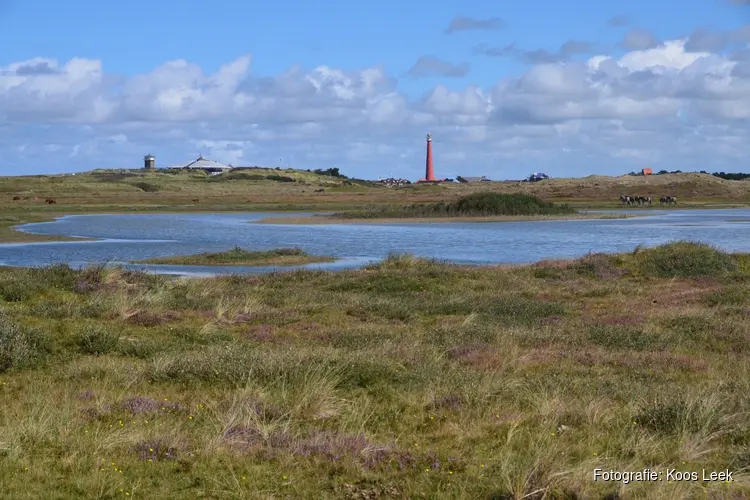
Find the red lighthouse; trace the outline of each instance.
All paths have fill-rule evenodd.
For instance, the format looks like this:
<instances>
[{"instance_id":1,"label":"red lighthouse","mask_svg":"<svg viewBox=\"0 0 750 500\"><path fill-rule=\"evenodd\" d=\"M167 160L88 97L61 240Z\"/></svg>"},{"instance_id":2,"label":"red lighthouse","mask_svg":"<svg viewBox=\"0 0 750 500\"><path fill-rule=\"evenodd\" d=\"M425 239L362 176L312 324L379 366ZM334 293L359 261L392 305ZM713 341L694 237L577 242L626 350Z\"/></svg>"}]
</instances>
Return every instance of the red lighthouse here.
<instances>
[{"instance_id":1,"label":"red lighthouse","mask_svg":"<svg viewBox=\"0 0 750 500\"><path fill-rule=\"evenodd\" d=\"M436 181L434 174L433 166L432 147L432 143L431 134L428 132L426 142L427 140L426 149L426 166L425 181L430 182Z\"/></svg>"}]
</instances>

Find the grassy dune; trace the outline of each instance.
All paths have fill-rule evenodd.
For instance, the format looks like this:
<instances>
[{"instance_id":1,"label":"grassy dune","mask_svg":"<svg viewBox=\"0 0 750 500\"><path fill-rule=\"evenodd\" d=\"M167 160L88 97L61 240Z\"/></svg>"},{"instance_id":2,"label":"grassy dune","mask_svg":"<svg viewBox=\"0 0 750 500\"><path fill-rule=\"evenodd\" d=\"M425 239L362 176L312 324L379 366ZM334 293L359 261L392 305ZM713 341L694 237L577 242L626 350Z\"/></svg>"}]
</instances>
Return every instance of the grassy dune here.
<instances>
[{"instance_id":1,"label":"grassy dune","mask_svg":"<svg viewBox=\"0 0 750 500\"><path fill-rule=\"evenodd\" d=\"M707 204L750 204L750 181L730 181L704 174L675 174L639 177L615 177L593 176L575 179L551 179L533 183L503 182L432 185L413 185L396 188L390 188L370 182L344 179L295 170L256 169L211 176L201 172L177 172L133 170L96 171L75 175L4 177L0 179L0 212L20 213L77 210L196 210L219 209L236 210L280 208L321 210L325 208L354 208L372 204L401 204L449 201L477 192L522 193L538 196L548 201L586 206L620 206L619 199L620 194L647 195L656 199L665 195L677 196L681 206L701 206ZM57 201L52 206L44 202L49 197ZM290 179L294 182L272 180L277 178Z\"/></svg>"},{"instance_id":2,"label":"grassy dune","mask_svg":"<svg viewBox=\"0 0 750 500\"><path fill-rule=\"evenodd\" d=\"M224 252L214 253L203 253L195 255L155 258L136 261L136 263L179 265L200 265L204 266L221 265L254 266L279 265L296 265L321 262L332 262L334 258L310 255L298 248L285 248L266 251L249 251L236 246L235 248Z\"/></svg>"},{"instance_id":3,"label":"grassy dune","mask_svg":"<svg viewBox=\"0 0 750 500\"><path fill-rule=\"evenodd\" d=\"M699 244L677 243L624 255L589 255L581 260L512 267L462 267L397 255L369 268L336 273L301 271L260 276L177 280L99 267L76 272L62 265L40 269L0 269L0 479L4 498L618 498L743 498L750 494L746 469L750 464L750 321L750 255L729 255ZM628 484L593 482L594 468L609 470L734 470L732 483L662 482Z\"/></svg>"}]
</instances>

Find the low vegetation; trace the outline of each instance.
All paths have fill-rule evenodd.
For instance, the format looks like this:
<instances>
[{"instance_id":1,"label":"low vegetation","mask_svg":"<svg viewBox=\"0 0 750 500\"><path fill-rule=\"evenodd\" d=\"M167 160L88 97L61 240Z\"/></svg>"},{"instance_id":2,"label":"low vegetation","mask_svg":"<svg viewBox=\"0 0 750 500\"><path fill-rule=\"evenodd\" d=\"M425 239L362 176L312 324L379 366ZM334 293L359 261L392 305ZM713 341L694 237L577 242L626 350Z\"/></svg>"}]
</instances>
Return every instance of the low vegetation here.
<instances>
[{"instance_id":1,"label":"low vegetation","mask_svg":"<svg viewBox=\"0 0 750 500\"><path fill-rule=\"evenodd\" d=\"M180 210L183 205L191 205L193 210L261 210L272 207L276 209L288 205L288 209L299 210L301 206L310 206L309 210L321 210L331 207L340 210L369 205L400 205L448 202L478 192L490 192L506 194L522 192L555 203L570 203L582 207L620 207L620 194L648 196L655 200L668 195L678 197L681 207L721 204L740 205L750 203L750 181L728 180L711 174L685 173L659 175L610 177L594 175L583 178L563 178L521 183L516 181L426 185L414 184L390 188L380 183L348 178L335 168L310 171L274 168L244 168L217 175L209 175L199 170L100 170L70 175L4 177L0 179L0 213L9 214L56 211L63 212L86 210L109 211L140 209L147 206L149 210ZM48 197L58 202L51 208L44 203ZM190 202L195 199L201 200L198 206Z\"/></svg>"},{"instance_id":2,"label":"low vegetation","mask_svg":"<svg viewBox=\"0 0 750 500\"><path fill-rule=\"evenodd\" d=\"M296 265L321 262L329 262L335 260L331 257L315 256L311 255L298 248L284 248L265 251L251 251L236 247L228 251L215 253L204 253L193 255L146 259L135 263L178 265L196 265L200 266L223 265L252 266L281 265Z\"/></svg>"},{"instance_id":3,"label":"low vegetation","mask_svg":"<svg viewBox=\"0 0 750 500\"><path fill-rule=\"evenodd\" d=\"M387 206L373 207L366 210L343 212L336 213L334 217L347 218L398 218L461 217L516 216L550 216L576 214L577 210L567 205L560 205L549 202L532 195L520 193L507 194L488 192L481 192L461 197L457 201L420 204L414 204L406 206Z\"/></svg>"},{"instance_id":4,"label":"low vegetation","mask_svg":"<svg viewBox=\"0 0 750 500\"><path fill-rule=\"evenodd\" d=\"M745 498L749 493L746 470L750 465L750 333L750 256L727 254L702 244L680 242L620 255L591 254L579 260L514 267L464 267L398 254L365 269L340 272L301 271L210 279L173 279L106 267L73 270L63 265L37 269L0 268L0 473L3 498L141 498L622 498ZM656 471L733 471L733 482L593 482L593 470L641 470L648 467Z\"/></svg>"}]
</instances>

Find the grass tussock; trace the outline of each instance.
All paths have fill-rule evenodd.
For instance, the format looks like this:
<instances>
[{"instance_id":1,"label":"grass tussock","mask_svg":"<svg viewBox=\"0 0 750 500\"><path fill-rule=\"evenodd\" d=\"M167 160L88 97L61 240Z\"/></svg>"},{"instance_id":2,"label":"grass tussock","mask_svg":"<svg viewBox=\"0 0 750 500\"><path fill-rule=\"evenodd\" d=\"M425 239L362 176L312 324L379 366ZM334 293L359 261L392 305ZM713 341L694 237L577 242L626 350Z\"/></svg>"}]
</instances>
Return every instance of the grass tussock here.
<instances>
[{"instance_id":1,"label":"grass tussock","mask_svg":"<svg viewBox=\"0 0 750 500\"><path fill-rule=\"evenodd\" d=\"M313 256L298 248L284 248L265 251L251 251L236 247L227 251L215 253L202 253L197 255L147 259L136 263L178 265L201 265L205 266L220 265L261 266L268 265L296 265L319 262L327 262L335 260L329 257Z\"/></svg>"},{"instance_id":2,"label":"grass tussock","mask_svg":"<svg viewBox=\"0 0 750 500\"><path fill-rule=\"evenodd\" d=\"M0 269L0 476L4 498L129 498L254 498L259 491L272 498L658 498L747 497L750 493L742 472L750 465L750 379L747 274L739 257L698 244L681 242L621 255L590 255L574 261L508 268L459 266L397 254L374 266L341 272L300 271L209 279L173 279L105 267L73 270L64 265L37 269ZM605 483L591 480L595 470L730 470L736 475L732 483Z\"/></svg>"},{"instance_id":3,"label":"grass tussock","mask_svg":"<svg viewBox=\"0 0 750 500\"><path fill-rule=\"evenodd\" d=\"M556 204L542 199L534 195L519 193L508 194L488 192L481 192L461 197L457 201L415 204L404 206L385 206L377 207L366 210L336 213L334 217L347 218L384 218L419 218L442 217L479 217L502 216L551 216L576 214L577 210L565 204Z\"/></svg>"},{"instance_id":4,"label":"grass tussock","mask_svg":"<svg viewBox=\"0 0 750 500\"><path fill-rule=\"evenodd\" d=\"M590 254L570 264L567 269L573 270L579 274L604 280L615 279L628 275L652 278L720 278L735 275L748 274L742 264L744 256L730 254L707 244L687 241L677 241L652 248L638 248L630 254L611 255L605 254ZM540 277L546 273L551 276L561 274L557 270L542 268L535 271Z\"/></svg>"}]
</instances>

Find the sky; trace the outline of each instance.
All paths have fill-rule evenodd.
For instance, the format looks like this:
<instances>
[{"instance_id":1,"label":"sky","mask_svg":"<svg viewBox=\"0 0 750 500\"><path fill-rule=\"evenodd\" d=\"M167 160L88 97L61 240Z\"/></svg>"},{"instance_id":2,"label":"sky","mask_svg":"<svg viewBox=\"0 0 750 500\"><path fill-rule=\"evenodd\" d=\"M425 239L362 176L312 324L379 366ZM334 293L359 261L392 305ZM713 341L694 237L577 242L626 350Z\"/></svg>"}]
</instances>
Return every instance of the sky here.
<instances>
[{"instance_id":1,"label":"sky","mask_svg":"<svg viewBox=\"0 0 750 500\"><path fill-rule=\"evenodd\" d=\"M424 175L425 135L432 133L435 174L442 177L485 175L494 179L518 179L540 171L557 178L624 174L641 168L748 172L750 152L750 0L510 1L461 0L352 2L343 0L258 2L178 0L131 0L127 2L36 0L0 0L0 176L76 172L100 168L140 168L145 154L154 154L158 168L186 163L200 156L236 166L276 166L308 169L336 167L348 176L371 179L391 176L418 179Z\"/></svg>"}]
</instances>

